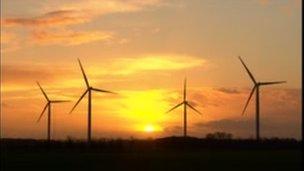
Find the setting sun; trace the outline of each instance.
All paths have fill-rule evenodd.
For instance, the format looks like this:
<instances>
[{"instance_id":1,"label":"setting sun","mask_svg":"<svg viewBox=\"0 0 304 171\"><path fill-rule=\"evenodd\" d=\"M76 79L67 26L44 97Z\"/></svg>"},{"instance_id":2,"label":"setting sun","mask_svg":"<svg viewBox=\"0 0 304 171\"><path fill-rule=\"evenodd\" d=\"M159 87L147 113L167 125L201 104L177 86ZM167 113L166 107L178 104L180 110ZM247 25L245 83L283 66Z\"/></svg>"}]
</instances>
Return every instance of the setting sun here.
<instances>
[{"instance_id":1,"label":"setting sun","mask_svg":"<svg viewBox=\"0 0 304 171\"><path fill-rule=\"evenodd\" d=\"M146 125L144 129L144 131L149 133L150 132L154 132L155 131L155 127L152 125Z\"/></svg>"},{"instance_id":2,"label":"setting sun","mask_svg":"<svg viewBox=\"0 0 304 171\"><path fill-rule=\"evenodd\" d=\"M156 132L161 130L159 126L154 125L150 124L148 124L144 126L144 131L148 133Z\"/></svg>"},{"instance_id":3,"label":"setting sun","mask_svg":"<svg viewBox=\"0 0 304 171\"><path fill-rule=\"evenodd\" d=\"M125 94L125 98L121 99L121 103L123 104L124 108L123 108L117 112L132 121L134 127L133 128L137 131L151 132L160 131L161 127L155 125L162 125L166 120L164 113L167 109L169 105L162 94L166 93L162 90L146 90L144 91L134 91L122 92Z\"/></svg>"}]
</instances>

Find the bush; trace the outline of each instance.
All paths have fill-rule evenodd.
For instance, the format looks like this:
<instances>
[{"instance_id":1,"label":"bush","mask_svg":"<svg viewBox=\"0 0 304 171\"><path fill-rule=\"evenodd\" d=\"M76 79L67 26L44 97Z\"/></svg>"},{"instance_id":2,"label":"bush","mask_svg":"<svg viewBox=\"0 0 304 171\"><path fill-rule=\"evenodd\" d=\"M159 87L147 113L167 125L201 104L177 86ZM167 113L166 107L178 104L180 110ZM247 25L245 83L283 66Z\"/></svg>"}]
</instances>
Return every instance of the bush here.
<instances>
[{"instance_id":1,"label":"bush","mask_svg":"<svg viewBox=\"0 0 304 171\"><path fill-rule=\"evenodd\" d=\"M219 139L223 140L232 139L233 137L234 136L230 133L220 132L216 132L214 133L210 133L206 135L206 139Z\"/></svg>"}]
</instances>

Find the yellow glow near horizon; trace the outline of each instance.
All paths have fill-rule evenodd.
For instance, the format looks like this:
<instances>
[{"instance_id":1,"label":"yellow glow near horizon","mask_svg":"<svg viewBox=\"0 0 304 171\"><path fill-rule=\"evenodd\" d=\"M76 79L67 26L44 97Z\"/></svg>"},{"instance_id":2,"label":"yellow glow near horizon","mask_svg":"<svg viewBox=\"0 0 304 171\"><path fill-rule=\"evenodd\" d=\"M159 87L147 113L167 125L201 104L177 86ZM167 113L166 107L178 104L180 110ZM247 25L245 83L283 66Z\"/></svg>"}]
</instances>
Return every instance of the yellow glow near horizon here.
<instances>
[{"instance_id":1,"label":"yellow glow near horizon","mask_svg":"<svg viewBox=\"0 0 304 171\"><path fill-rule=\"evenodd\" d=\"M157 131L161 131L161 128L157 125L148 124L144 126L144 131L148 133L157 132Z\"/></svg>"},{"instance_id":2,"label":"yellow glow near horizon","mask_svg":"<svg viewBox=\"0 0 304 171\"><path fill-rule=\"evenodd\" d=\"M133 121L135 130L142 132L142 131L146 132L161 131L162 129L160 125L165 121L165 111L168 109L169 103L165 100L163 95L165 92L161 90L145 90L147 91L134 92L130 92L126 93L127 97L122 100L122 102L125 107L120 110L119 113L123 114L129 119Z\"/></svg>"}]
</instances>

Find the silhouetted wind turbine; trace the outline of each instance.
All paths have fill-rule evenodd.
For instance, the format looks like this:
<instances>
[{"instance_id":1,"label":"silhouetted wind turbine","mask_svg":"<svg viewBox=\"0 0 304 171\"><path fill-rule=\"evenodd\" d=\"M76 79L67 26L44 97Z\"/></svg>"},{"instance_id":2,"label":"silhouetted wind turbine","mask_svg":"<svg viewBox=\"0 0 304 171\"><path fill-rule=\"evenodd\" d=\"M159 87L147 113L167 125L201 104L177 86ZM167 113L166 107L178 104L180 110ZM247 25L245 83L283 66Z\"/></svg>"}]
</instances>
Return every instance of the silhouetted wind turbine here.
<instances>
[{"instance_id":1,"label":"silhouetted wind turbine","mask_svg":"<svg viewBox=\"0 0 304 171\"><path fill-rule=\"evenodd\" d=\"M91 95L92 91L94 91L106 93L116 94L116 93L109 91L95 88L91 87L89 83L86 75L83 68L81 63L79 59L78 58L78 62L82 72L87 88L85 91L73 107L70 113L75 109L78 104L88 92L88 118L87 141L90 142L91 140L91 108L92 110L91 103Z\"/></svg>"},{"instance_id":2,"label":"silhouetted wind turbine","mask_svg":"<svg viewBox=\"0 0 304 171\"><path fill-rule=\"evenodd\" d=\"M189 103L187 100L186 93L187 93L186 90L187 79L185 77L184 84L183 100L180 104L179 104L174 107L165 113L168 113L172 111L182 105L184 106L184 137L188 136L187 135L187 107L189 107L196 112L201 115L201 112L200 112L191 105Z\"/></svg>"},{"instance_id":3,"label":"silhouetted wind turbine","mask_svg":"<svg viewBox=\"0 0 304 171\"><path fill-rule=\"evenodd\" d=\"M38 81L37 83L38 85L43 94L47 101L47 103L44 108L37 121L38 122L40 121L42 117L46 110L47 109L48 109L47 124L48 122L47 127L47 140L50 141L51 139L51 106L53 103L57 103L70 102L66 100L50 100L45 92L40 85Z\"/></svg>"},{"instance_id":4,"label":"silhouetted wind turbine","mask_svg":"<svg viewBox=\"0 0 304 171\"><path fill-rule=\"evenodd\" d=\"M257 82L254 77L252 73L250 72L248 68L245 64L241 58L240 56L239 59L240 60L242 64L245 68L249 76L253 82L254 83L254 87L252 89L248 99L242 112L242 115L244 115L244 114L252 96L255 91L256 91L256 139L259 140L260 138L260 126L259 122L260 112L259 95L259 92L260 86L268 85L279 84L286 83L286 81L282 81L268 82Z\"/></svg>"}]
</instances>

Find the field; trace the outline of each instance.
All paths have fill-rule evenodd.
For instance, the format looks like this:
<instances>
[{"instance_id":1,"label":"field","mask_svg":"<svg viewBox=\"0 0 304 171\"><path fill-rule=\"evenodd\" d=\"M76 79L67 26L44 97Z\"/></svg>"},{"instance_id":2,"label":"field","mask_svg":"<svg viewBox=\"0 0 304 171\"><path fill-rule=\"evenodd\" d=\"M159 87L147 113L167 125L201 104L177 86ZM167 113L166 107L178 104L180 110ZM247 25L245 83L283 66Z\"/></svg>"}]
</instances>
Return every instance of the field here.
<instances>
[{"instance_id":1,"label":"field","mask_svg":"<svg viewBox=\"0 0 304 171\"><path fill-rule=\"evenodd\" d=\"M235 170L251 171L258 170L300 170L301 164L301 159L300 142L293 140L280 140L278 139L264 140L258 143L252 140L211 140L205 139L172 137L153 140L102 140L94 141L89 145L81 141L54 141L49 144L43 141L33 140L1 139L1 170L127 170L137 171L158 170Z\"/></svg>"}]
</instances>

